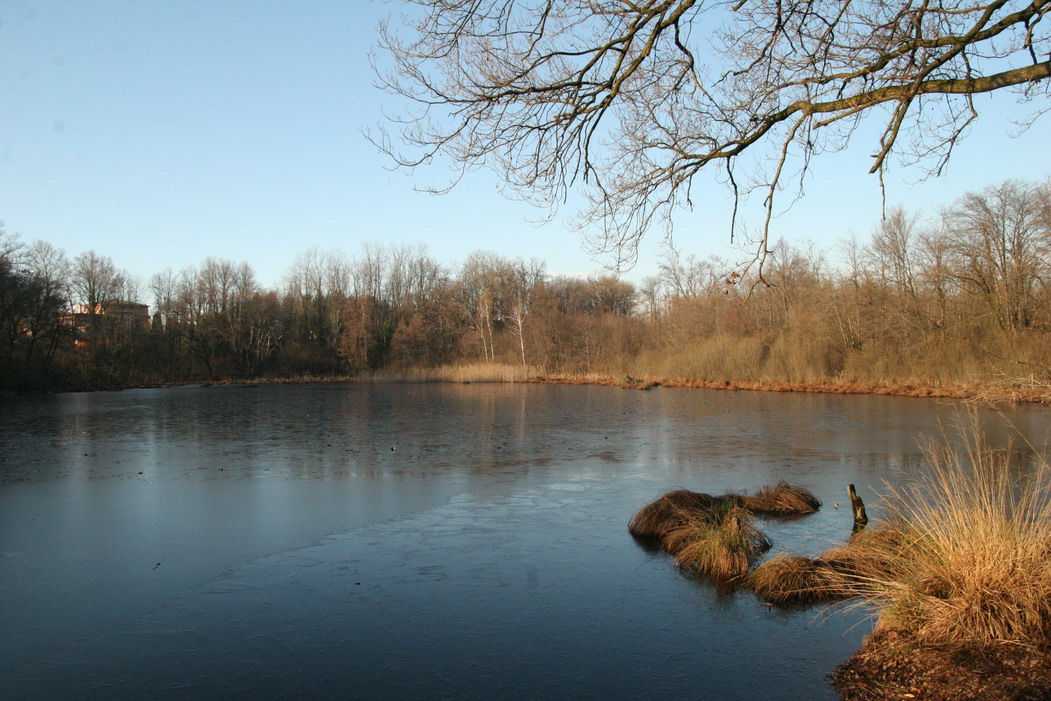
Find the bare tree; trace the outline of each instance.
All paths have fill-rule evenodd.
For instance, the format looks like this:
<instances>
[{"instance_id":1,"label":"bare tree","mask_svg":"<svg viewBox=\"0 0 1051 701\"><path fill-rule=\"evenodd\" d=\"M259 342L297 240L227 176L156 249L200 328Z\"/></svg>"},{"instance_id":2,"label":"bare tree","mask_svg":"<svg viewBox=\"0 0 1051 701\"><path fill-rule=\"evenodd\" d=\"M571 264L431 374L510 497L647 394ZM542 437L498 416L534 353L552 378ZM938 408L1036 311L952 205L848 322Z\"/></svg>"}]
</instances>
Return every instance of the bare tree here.
<instances>
[{"instance_id":1,"label":"bare tree","mask_svg":"<svg viewBox=\"0 0 1051 701\"><path fill-rule=\"evenodd\" d=\"M514 262L508 272L512 281L507 308L504 313L504 318L508 323L511 331L518 340L521 363L523 367L527 366L525 336L525 321L531 311L533 294L536 289L543 281L546 276L544 263L538 259L534 258L527 263L521 260Z\"/></svg>"},{"instance_id":2,"label":"bare tree","mask_svg":"<svg viewBox=\"0 0 1051 701\"><path fill-rule=\"evenodd\" d=\"M555 206L581 181L590 202L582 220L600 250L615 252L621 262L633 262L640 238L657 223L670 228L670 213L679 206L692 206L691 189L699 172L715 169L735 197L756 187L763 195L767 215L757 253L761 272L776 195L798 164L799 185L813 155L845 147L865 114L881 120L882 130L873 150L872 172L882 174L892 154L939 173L965 129L979 116L972 95L1014 88L1026 99L1048 95L1051 37L1044 22L1051 0L900 0L818 0L790 3L774 0L408 0L419 8L403 26L381 25L381 50L393 63L376 67L383 88L410 101L407 113L393 117L407 150L403 152L382 128L370 135L403 166L414 167L443 154L459 165L459 175L482 165L497 169L512 192L542 205Z\"/></svg>"},{"instance_id":3,"label":"bare tree","mask_svg":"<svg viewBox=\"0 0 1051 701\"><path fill-rule=\"evenodd\" d=\"M44 365L49 365L64 331L60 313L68 308L69 292L68 286L69 264L65 253L48 242L37 240L28 248L26 262L39 288L39 293L31 315L26 321L26 326L30 339L26 354L27 362L37 347L37 341L42 339L46 341Z\"/></svg>"},{"instance_id":4,"label":"bare tree","mask_svg":"<svg viewBox=\"0 0 1051 701\"><path fill-rule=\"evenodd\" d=\"M979 192L965 194L947 214L954 240L953 247L958 259L956 276L983 300L1001 327L1007 330L1028 328L1036 321L1039 280L1047 275L1051 256L1051 231L1046 228L1042 217L1039 186L1015 181L1008 181Z\"/></svg>"},{"instance_id":5,"label":"bare tree","mask_svg":"<svg viewBox=\"0 0 1051 701\"><path fill-rule=\"evenodd\" d=\"M98 349L100 332L103 330L101 321L110 304L117 300L124 287L124 274L119 271L109 256L101 256L92 250L80 254L73 261L71 273L71 284L74 300L78 302L82 311L88 315L90 332L89 342L93 351Z\"/></svg>"}]
</instances>

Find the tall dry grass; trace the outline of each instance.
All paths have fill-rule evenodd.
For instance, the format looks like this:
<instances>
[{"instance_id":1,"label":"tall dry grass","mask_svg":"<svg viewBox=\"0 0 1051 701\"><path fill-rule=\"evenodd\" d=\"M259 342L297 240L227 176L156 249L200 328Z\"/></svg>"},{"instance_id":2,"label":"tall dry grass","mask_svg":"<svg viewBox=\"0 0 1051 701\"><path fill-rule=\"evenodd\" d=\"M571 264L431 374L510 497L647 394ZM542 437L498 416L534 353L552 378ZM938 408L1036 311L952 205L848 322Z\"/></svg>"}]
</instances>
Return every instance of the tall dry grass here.
<instances>
[{"instance_id":1,"label":"tall dry grass","mask_svg":"<svg viewBox=\"0 0 1051 701\"><path fill-rule=\"evenodd\" d=\"M638 354L630 364L630 374L641 377L665 378L673 380L746 380L762 378L762 368L767 349L765 340L757 337L739 337L727 335L717 335L685 343L680 346L644 350Z\"/></svg>"},{"instance_id":2,"label":"tall dry grass","mask_svg":"<svg viewBox=\"0 0 1051 701\"><path fill-rule=\"evenodd\" d=\"M442 366L431 368L413 368L401 370L379 371L372 375L370 379L383 382L437 382L460 383L504 383L524 381L542 376L544 372L538 367L488 362L477 362Z\"/></svg>"},{"instance_id":3,"label":"tall dry grass","mask_svg":"<svg viewBox=\"0 0 1051 701\"><path fill-rule=\"evenodd\" d=\"M846 549L868 565L843 578L845 591L874 603L880 625L909 631L922 643L977 646L1005 643L1045 646L1051 644L1051 467L1041 459L1030 472L1021 472L1010 462L1008 453L987 448L977 427L967 430L963 443L944 442L926 447L926 470L920 478L899 488L889 488L887 505L896 536L860 538Z\"/></svg>"},{"instance_id":4,"label":"tall dry grass","mask_svg":"<svg viewBox=\"0 0 1051 701\"><path fill-rule=\"evenodd\" d=\"M900 558L903 547L910 535L897 523L883 522L854 534L849 543L832 548L816 559L790 553L783 553L762 563L751 572L743 583L763 600L781 605L812 604L861 596L858 582L870 583L879 578L887 578L893 571L892 562Z\"/></svg>"},{"instance_id":5,"label":"tall dry grass","mask_svg":"<svg viewBox=\"0 0 1051 701\"><path fill-rule=\"evenodd\" d=\"M722 584L744 576L752 564L771 546L771 542L754 524L751 514L743 507L731 500L719 502L706 511L684 510L677 520L677 524L666 532L662 538L662 547L674 557L678 566L698 576L708 577Z\"/></svg>"}]
</instances>

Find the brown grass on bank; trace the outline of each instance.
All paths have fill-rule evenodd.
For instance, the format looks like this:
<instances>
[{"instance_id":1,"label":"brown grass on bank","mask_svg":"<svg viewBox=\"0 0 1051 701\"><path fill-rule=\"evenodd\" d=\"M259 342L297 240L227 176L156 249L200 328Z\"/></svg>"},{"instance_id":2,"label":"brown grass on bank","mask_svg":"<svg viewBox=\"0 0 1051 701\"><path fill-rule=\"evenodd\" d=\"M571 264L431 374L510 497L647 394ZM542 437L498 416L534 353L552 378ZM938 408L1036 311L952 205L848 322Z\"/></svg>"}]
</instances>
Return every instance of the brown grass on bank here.
<instances>
[{"instance_id":1,"label":"brown grass on bank","mask_svg":"<svg viewBox=\"0 0 1051 701\"><path fill-rule=\"evenodd\" d=\"M890 519L872 525L854 534L846 544L832 548L821 555L820 560L832 570L840 574L845 591L843 595L854 595L856 587L851 586L854 580L869 582L881 577L885 577L893 571L893 563L897 555L908 548L910 542L920 537L908 524L896 520Z\"/></svg>"},{"instance_id":2,"label":"brown grass on bank","mask_svg":"<svg viewBox=\"0 0 1051 701\"><path fill-rule=\"evenodd\" d=\"M751 514L745 509L732 501L723 501L706 512L685 511L678 525L670 529L662 539L662 547L674 557L678 566L698 576L709 577L718 582L727 582L743 576L760 555L771 547L771 542L752 522Z\"/></svg>"},{"instance_id":3,"label":"brown grass on bank","mask_svg":"<svg viewBox=\"0 0 1051 701\"><path fill-rule=\"evenodd\" d=\"M927 449L927 470L918 481L891 491L888 502L893 522L902 524L903 538L876 538L853 545L856 552L881 566L883 572L863 572L851 581L852 592L877 606L879 626L909 631L921 644L983 646L1007 643L1051 647L1051 466L1041 460L1027 475L1010 463L1008 453L986 449L976 428L967 435L967 444L961 447L950 443Z\"/></svg>"},{"instance_id":4,"label":"brown grass on bank","mask_svg":"<svg viewBox=\"0 0 1051 701\"><path fill-rule=\"evenodd\" d=\"M815 380L806 382L769 379L708 379L650 374L637 378L618 379L614 376L598 373L576 374L549 373L538 367L496 363L470 363L432 368L417 368L398 370L383 370L360 376L310 376L257 378L243 381L221 380L216 383L260 384L365 381L385 382L522 383L612 386L633 389L649 389L657 387L710 389L733 391L764 391L790 393L865 394L923 398L962 399L982 404L1019 403L1051 404L1051 385L1033 380L983 381L955 385L927 383L868 382L834 379ZM186 383L162 383L158 386Z\"/></svg>"},{"instance_id":5,"label":"brown grass on bank","mask_svg":"<svg viewBox=\"0 0 1051 701\"><path fill-rule=\"evenodd\" d=\"M1008 452L988 450L976 428L967 432L963 446L949 441L926 450L926 470L918 480L890 490L886 501L888 519L856 534L847 545L834 548L815 560L793 556L781 556L759 566L746 581L761 597L777 604L853 596L874 606L879 630L896 630L920 645L983 649L1005 644L1020 645L1051 652L1051 466L1041 459L1024 471L1011 463Z\"/></svg>"},{"instance_id":6,"label":"brown grass on bank","mask_svg":"<svg viewBox=\"0 0 1051 701\"><path fill-rule=\"evenodd\" d=\"M763 487L752 495L747 495L742 497L744 507L754 514L775 515L781 516L794 515L802 515L816 512L821 506L821 502L815 497L811 491L799 486L791 485L784 481L779 481L776 485Z\"/></svg>"}]
</instances>

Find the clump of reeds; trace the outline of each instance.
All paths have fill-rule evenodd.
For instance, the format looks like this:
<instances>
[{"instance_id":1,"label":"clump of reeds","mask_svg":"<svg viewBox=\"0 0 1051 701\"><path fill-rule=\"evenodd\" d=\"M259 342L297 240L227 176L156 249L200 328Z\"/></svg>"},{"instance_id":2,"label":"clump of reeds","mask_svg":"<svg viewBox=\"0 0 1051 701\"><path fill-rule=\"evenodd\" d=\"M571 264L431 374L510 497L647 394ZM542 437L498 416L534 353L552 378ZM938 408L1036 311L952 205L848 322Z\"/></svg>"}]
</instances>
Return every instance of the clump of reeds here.
<instances>
[{"instance_id":1,"label":"clump of reeds","mask_svg":"<svg viewBox=\"0 0 1051 701\"><path fill-rule=\"evenodd\" d=\"M816 512L821 507L821 503L812 492L803 487L789 484L784 481L779 481L776 485L763 487L752 495L746 495L742 497L743 504L751 513L783 516L794 515L802 515Z\"/></svg>"},{"instance_id":2,"label":"clump of reeds","mask_svg":"<svg viewBox=\"0 0 1051 701\"><path fill-rule=\"evenodd\" d=\"M719 496L685 490L678 490L667 493L638 511L628 525L629 532L636 537L659 540L663 549L674 556L679 567L699 576L709 577L722 584L742 578L759 557L771 547L771 541L753 523L753 513L787 515L811 513L821 505L808 490L781 482L772 487L764 487L754 495L726 494Z\"/></svg>"},{"instance_id":3,"label":"clump of reeds","mask_svg":"<svg viewBox=\"0 0 1051 701\"><path fill-rule=\"evenodd\" d=\"M876 571L862 571L849 583L853 592L875 603L881 625L908 630L921 642L936 644L984 645L1002 642L1051 645L1051 467L1042 460L1027 474L1020 474L1005 452L987 449L974 429L963 446L947 443L926 450L927 470L917 482L890 491L888 502L893 522L901 524L902 538L874 538L851 544L856 553L879 565Z\"/></svg>"},{"instance_id":4,"label":"clump of reeds","mask_svg":"<svg viewBox=\"0 0 1051 701\"><path fill-rule=\"evenodd\" d=\"M888 519L854 533L846 544L832 548L821 555L819 559L845 578L843 584L845 588L853 589L849 583L855 580L870 581L882 577L893 571L894 563L910 546L910 542L923 536L915 532L907 523L894 519Z\"/></svg>"},{"instance_id":5,"label":"clump of reeds","mask_svg":"<svg viewBox=\"0 0 1051 701\"><path fill-rule=\"evenodd\" d=\"M805 604L815 604L842 598L845 594L840 573L832 562L786 553L775 556L763 563L750 573L744 583L760 598L771 603L782 605Z\"/></svg>"},{"instance_id":6,"label":"clump of reeds","mask_svg":"<svg viewBox=\"0 0 1051 701\"><path fill-rule=\"evenodd\" d=\"M862 596L861 589L894 572L895 563L909 547L910 539L920 537L910 531L907 525L890 520L856 532L847 543L831 548L816 559L788 553L779 555L761 564L751 573L743 584L753 590L756 595L768 602L781 605L811 604Z\"/></svg>"},{"instance_id":7,"label":"clump of reeds","mask_svg":"<svg viewBox=\"0 0 1051 701\"><path fill-rule=\"evenodd\" d=\"M628 525L628 530L633 536L644 538L661 539L672 529L681 525L685 519L695 517L700 512L706 512L718 502L719 498L709 494L684 490L677 490L667 493L638 511Z\"/></svg>"},{"instance_id":8,"label":"clump of reeds","mask_svg":"<svg viewBox=\"0 0 1051 701\"><path fill-rule=\"evenodd\" d=\"M719 582L728 582L744 575L761 554L771 547L771 542L752 522L752 517L748 511L731 500L719 502L707 511L685 511L678 520L678 524L666 532L662 539L662 547L674 557L678 566L698 576L709 577Z\"/></svg>"},{"instance_id":9,"label":"clump of reeds","mask_svg":"<svg viewBox=\"0 0 1051 701\"><path fill-rule=\"evenodd\" d=\"M677 490L667 493L638 511L628 525L629 532L636 537L660 539L669 529L679 525L686 511L707 511L718 505L727 503L741 507L753 514L785 516L810 514L818 510L822 504L808 489L781 481L775 485L763 487L752 495L726 494L719 496L687 490Z\"/></svg>"}]
</instances>

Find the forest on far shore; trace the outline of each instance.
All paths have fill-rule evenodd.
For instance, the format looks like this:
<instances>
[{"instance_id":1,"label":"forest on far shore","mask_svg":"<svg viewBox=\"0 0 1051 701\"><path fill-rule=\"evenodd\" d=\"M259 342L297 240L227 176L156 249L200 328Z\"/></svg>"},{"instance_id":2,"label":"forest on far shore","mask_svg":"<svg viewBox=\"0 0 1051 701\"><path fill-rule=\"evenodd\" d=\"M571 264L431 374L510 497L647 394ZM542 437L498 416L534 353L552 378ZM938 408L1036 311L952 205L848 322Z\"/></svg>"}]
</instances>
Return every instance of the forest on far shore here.
<instances>
[{"instance_id":1,"label":"forest on far shore","mask_svg":"<svg viewBox=\"0 0 1051 701\"><path fill-rule=\"evenodd\" d=\"M668 254L655 275L636 285L611 275L583 279L548 275L542 261L515 260L480 251L453 268L440 264L421 246L368 244L353 258L338 252L307 251L293 262L279 287L267 290L258 283L250 263L207 258L196 267L154 274L145 285L94 250L71 256L44 241L26 242L0 229L0 390L51 391L202 381L370 376L483 363L520 367L524 375L569 378L643 378L681 382L860 383L876 386L987 387L1003 383L1047 389L1051 381L1051 178L1040 182L1009 181L964 194L933 216L891 208L866 241L848 240L827 251L801 242L781 241L771 247L759 280L755 263ZM131 302L150 305L150 314L136 319L125 313Z\"/></svg>"}]
</instances>

